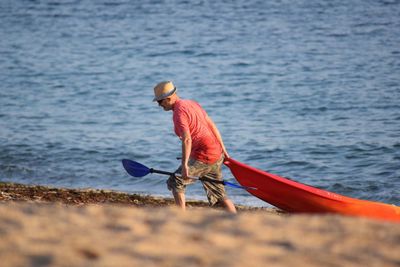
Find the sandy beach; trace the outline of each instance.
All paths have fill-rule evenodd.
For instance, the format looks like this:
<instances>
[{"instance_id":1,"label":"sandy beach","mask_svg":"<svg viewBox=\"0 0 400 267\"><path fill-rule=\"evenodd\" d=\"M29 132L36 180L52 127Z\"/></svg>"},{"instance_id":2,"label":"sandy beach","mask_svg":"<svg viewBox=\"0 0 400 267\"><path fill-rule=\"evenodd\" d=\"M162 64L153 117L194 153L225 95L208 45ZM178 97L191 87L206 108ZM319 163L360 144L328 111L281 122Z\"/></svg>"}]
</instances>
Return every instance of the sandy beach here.
<instances>
[{"instance_id":1,"label":"sandy beach","mask_svg":"<svg viewBox=\"0 0 400 267\"><path fill-rule=\"evenodd\" d=\"M210 209L205 202L190 201L188 211L184 213L174 208L172 200L100 190L78 190L0 183L0 250L1 266L187 266L400 266L400 225L396 224L366 219L345 217L334 215L292 215L280 213L273 209L263 209L247 207L238 207L239 215L230 215L220 209Z\"/></svg>"}]
</instances>

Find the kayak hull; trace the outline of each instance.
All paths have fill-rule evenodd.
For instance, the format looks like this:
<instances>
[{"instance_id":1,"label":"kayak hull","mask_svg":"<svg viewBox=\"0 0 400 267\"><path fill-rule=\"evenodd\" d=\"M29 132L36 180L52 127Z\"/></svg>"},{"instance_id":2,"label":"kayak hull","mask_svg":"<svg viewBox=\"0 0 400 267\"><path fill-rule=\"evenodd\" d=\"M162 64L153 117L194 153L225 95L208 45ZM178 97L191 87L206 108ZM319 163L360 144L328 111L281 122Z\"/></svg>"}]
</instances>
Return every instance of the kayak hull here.
<instances>
[{"instance_id":1,"label":"kayak hull","mask_svg":"<svg viewBox=\"0 0 400 267\"><path fill-rule=\"evenodd\" d=\"M255 190L246 190L251 194L287 212L308 213L336 213L345 215L366 217L391 221L400 222L400 207L383 203L363 200L348 197L303 184L257 169L230 158L225 163L237 180L242 186L258 188Z\"/></svg>"}]
</instances>

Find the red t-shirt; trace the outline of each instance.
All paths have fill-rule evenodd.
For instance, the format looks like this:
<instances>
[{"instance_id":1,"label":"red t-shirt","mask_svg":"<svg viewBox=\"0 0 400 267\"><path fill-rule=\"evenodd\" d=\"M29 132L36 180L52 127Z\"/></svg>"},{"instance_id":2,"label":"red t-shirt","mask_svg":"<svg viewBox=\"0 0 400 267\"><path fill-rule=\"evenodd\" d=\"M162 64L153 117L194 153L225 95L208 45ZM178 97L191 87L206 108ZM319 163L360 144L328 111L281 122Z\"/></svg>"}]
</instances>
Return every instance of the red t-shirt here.
<instances>
[{"instance_id":1,"label":"red t-shirt","mask_svg":"<svg viewBox=\"0 0 400 267\"><path fill-rule=\"evenodd\" d=\"M222 154L222 149L221 145L216 137L213 133L206 119L207 113L196 101L179 99L176 102L173 109L173 116L174 128L176 135L180 138L182 138L185 131L190 133L192 141L192 148L190 157L208 164L214 163L220 159Z\"/></svg>"}]
</instances>

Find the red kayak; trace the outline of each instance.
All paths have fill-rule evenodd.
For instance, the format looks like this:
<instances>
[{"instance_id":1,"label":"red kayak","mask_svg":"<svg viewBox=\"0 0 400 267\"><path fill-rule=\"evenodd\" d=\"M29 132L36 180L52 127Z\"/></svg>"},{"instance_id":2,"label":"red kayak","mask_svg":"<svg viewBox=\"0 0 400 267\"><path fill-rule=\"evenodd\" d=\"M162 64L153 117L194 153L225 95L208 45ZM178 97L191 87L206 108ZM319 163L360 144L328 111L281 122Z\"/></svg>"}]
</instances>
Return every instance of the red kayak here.
<instances>
[{"instance_id":1,"label":"red kayak","mask_svg":"<svg viewBox=\"0 0 400 267\"><path fill-rule=\"evenodd\" d=\"M230 158L225 163L229 168L241 186L258 188L255 190L246 190L251 194L285 211L292 212L315 213L337 213L345 215L367 217L391 221L400 222L400 207L383 203L361 200L344 196L296 182L252 167Z\"/></svg>"}]
</instances>

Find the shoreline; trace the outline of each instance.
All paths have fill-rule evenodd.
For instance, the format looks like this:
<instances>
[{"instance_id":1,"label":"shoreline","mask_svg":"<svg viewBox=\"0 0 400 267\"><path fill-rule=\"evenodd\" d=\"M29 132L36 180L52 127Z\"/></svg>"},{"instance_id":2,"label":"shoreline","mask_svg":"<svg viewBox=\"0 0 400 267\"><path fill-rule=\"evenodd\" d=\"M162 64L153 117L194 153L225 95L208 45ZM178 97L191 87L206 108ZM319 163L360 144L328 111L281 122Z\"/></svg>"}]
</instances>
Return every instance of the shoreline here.
<instances>
[{"instance_id":1,"label":"shoreline","mask_svg":"<svg viewBox=\"0 0 400 267\"><path fill-rule=\"evenodd\" d=\"M104 190L54 188L0 182L0 255L3 267L46 266L98 266L102 267L115 266L166 266L231 266L236 267L249 266L338 266L373 266L398 267L400 263L400 224L377 221L369 219L330 215L284 214L270 208L258 208L238 206L238 215L229 214L220 208L209 208L208 203L200 201L189 201L188 210L183 212L175 207L172 199L138 195Z\"/></svg>"},{"instance_id":2,"label":"shoreline","mask_svg":"<svg viewBox=\"0 0 400 267\"><path fill-rule=\"evenodd\" d=\"M83 188L78 189L72 188L57 187L37 185L32 185L0 181L0 203L4 201L19 201L41 203L60 203L68 205L108 204L119 205L126 205L134 207L150 208L167 207L175 207L173 198L155 196L123 192L114 190ZM256 207L241 205L235 205L238 211L264 211L278 214L283 212L276 208L262 207ZM188 209L195 208L223 209L218 206L214 207L210 207L207 201L186 199Z\"/></svg>"}]
</instances>

